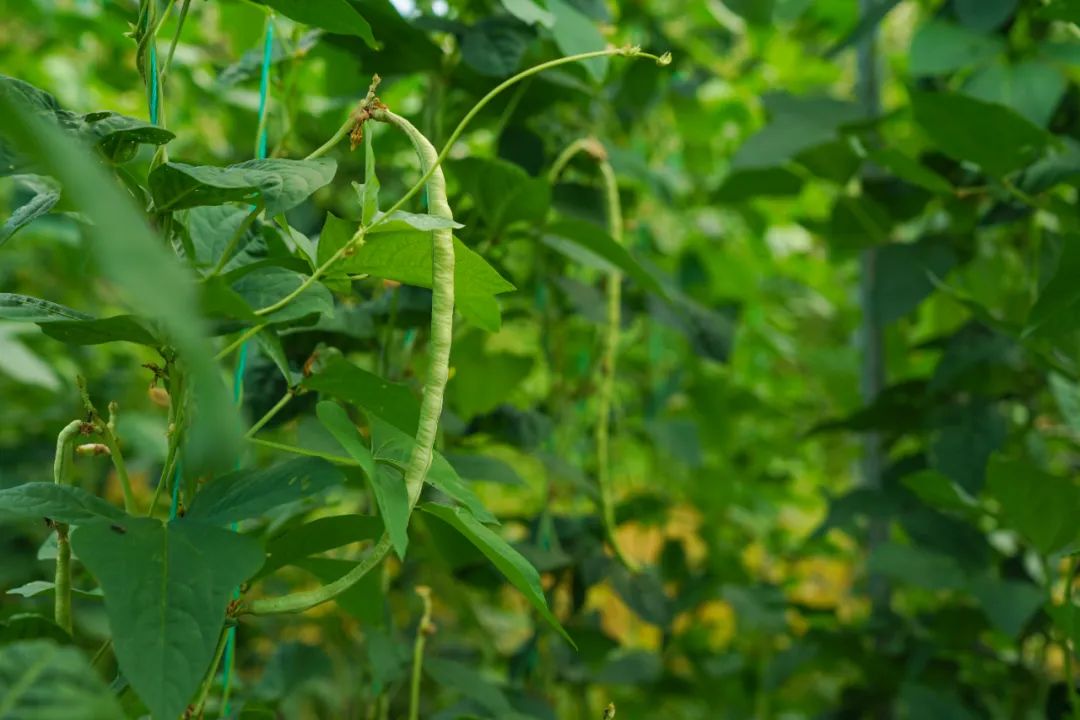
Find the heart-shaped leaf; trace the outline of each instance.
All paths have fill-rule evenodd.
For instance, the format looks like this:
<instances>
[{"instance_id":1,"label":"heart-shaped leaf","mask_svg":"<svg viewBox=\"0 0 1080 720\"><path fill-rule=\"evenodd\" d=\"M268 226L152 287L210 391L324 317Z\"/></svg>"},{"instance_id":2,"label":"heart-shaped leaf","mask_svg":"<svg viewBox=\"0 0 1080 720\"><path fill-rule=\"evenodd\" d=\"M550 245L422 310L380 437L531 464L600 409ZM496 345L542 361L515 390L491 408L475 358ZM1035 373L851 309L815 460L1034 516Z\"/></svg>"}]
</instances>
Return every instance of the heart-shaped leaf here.
<instances>
[{"instance_id":1,"label":"heart-shaped leaf","mask_svg":"<svg viewBox=\"0 0 1080 720\"><path fill-rule=\"evenodd\" d=\"M120 526L93 525L78 528L72 535L73 549L104 590L105 605L119 668L156 718L175 718L182 714L211 661L225 618L226 606L233 589L256 572L264 560L263 551L254 540L231 531L191 522L167 523L145 518L129 518Z\"/></svg>"}]
</instances>

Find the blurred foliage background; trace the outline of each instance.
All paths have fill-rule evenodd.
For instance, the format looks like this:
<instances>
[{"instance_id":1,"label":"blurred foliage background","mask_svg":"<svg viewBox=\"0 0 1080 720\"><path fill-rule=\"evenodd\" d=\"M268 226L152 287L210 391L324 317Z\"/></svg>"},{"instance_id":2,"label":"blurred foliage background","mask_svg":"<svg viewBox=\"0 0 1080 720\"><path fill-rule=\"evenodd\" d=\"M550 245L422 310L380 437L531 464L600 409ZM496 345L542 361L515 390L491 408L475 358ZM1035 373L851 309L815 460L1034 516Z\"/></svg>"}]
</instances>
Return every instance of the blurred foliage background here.
<instances>
[{"instance_id":1,"label":"blurred foliage background","mask_svg":"<svg viewBox=\"0 0 1080 720\"><path fill-rule=\"evenodd\" d=\"M1080 240L1076 234L1080 154L1080 4L1066 0L770 0L351 1L383 47L276 15L267 129L270 157L303 157L333 133L379 73L381 99L442 146L457 121L496 83L533 63L607 42L674 54L670 68L618 57L533 77L484 109L445 167L462 240L513 282L496 332L463 321L457 328L440 449L503 523L501 531L541 572L550 605L579 647L563 643L477 553L437 524L418 517L406 562L389 564L374 585L307 614L241 622L231 708L242 717L404 718L410 653L422 609L414 587L432 587L436 631L428 641L421 717L599 719L610 700L621 718L1080 718L1070 642L1079 635L1070 586L1079 538ZM93 397L120 403L121 432L138 495L146 502L165 458L165 412L151 397L150 349L126 343L59 343L30 325L0 320L0 485L49 478L57 430L82 411L75 376L86 376ZM193 0L163 89L162 122L175 133L170 159L222 166L254 157L266 6L235 0ZM75 113L106 109L145 119L148 99L128 34L138 3L118 0L0 0L0 71L44 89ZM583 135L601 140L619 177L630 252L664 286L666 298L627 279L614 418L613 467L620 545L646 569L631 574L606 549L596 505L593 435L606 262L561 238L569 220L606 221L597 172L582 157L550 188L543 179L559 150ZM417 385L428 309L425 292L368 280L336 285L336 314L281 333L294 371L317 349L334 348L389 379ZM87 250L79 217L55 211L0 241L0 291L35 295L96 315L124 309ZM360 215L350 181L364 179L364 153L339 147L337 179L287 215L292 229L315 239L327 215ZM0 525L0 587L7 591L50 576L44 525ZM415 154L400 135L370 124L384 197L398 197L416 178ZM313 519L365 506L360 482L327 505L290 504L244 531L269 539ZM312 449L333 447L312 414L312 392L275 417L266 437ZM253 349L244 381L244 414L258 419L286 388L271 359ZM350 545L275 574L266 592L306 586L357 553ZM109 632L99 599L77 598L78 643L92 653ZM0 599L8 640L52 601L6 592ZM106 459L79 458L79 482L119 502L120 489ZM0 179L3 207L17 208L34 192L17 179ZM153 150L145 148L126 167L144 176ZM177 28L175 11L160 29L161 53ZM276 454L258 447L244 461L255 465Z\"/></svg>"}]
</instances>

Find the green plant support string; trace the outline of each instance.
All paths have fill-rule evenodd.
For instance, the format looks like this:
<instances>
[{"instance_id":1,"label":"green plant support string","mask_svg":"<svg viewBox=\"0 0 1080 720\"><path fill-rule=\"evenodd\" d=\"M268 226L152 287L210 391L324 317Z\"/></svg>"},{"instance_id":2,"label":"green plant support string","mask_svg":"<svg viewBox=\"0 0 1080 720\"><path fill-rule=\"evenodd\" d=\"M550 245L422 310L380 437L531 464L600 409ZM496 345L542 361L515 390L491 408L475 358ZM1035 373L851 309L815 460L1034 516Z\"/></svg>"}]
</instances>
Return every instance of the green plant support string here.
<instances>
[{"instance_id":1,"label":"green plant support string","mask_svg":"<svg viewBox=\"0 0 1080 720\"><path fill-rule=\"evenodd\" d=\"M264 49L261 69L256 150L256 159L265 159L267 154L268 136L266 124L266 115L269 92L269 79L272 60L274 17L272 13L267 17L264 40ZM222 680L223 693L222 710L224 718L230 716L231 710L229 702L235 657L236 626L228 627L223 661ZM248 356L248 342L240 346L233 380L234 394L234 401L237 405L241 404L243 393L243 382ZM235 588L233 595L234 600L239 598L239 588ZM233 523L233 531L237 529L237 523Z\"/></svg>"}]
</instances>

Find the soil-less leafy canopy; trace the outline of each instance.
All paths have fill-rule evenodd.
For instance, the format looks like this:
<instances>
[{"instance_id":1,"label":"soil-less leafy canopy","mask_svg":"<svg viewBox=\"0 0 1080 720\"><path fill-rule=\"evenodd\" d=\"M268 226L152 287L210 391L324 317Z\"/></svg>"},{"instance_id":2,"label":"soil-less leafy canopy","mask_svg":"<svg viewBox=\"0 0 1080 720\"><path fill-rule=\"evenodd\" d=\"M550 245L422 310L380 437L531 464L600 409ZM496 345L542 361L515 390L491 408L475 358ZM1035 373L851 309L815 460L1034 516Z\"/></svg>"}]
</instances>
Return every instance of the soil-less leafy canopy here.
<instances>
[{"instance_id":1,"label":"soil-less leafy canopy","mask_svg":"<svg viewBox=\"0 0 1080 720\"><path fill-rule=\"evenodd\" d=\"M0 56L0 603L0 718L605 718L1080 718L1076 579L1080 544L1080 186L1080 5L1072 0L750 0L618 3L599 0L394 1L150 0L110 3L28 0L5 9Z\"/></svg>"}]
</instances>

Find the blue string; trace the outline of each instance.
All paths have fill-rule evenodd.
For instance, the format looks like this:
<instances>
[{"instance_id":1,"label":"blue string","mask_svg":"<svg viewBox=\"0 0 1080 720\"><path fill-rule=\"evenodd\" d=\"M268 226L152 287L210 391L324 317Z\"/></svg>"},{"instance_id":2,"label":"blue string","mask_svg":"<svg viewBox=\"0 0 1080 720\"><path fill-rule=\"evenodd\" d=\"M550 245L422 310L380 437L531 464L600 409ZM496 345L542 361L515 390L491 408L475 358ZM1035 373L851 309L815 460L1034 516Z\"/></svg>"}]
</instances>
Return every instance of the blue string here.
<instances>
[{"instance_id":1,"label":"blue string","mask_svg":"<svg viewBox=\"0 0 1080 720\"><path fill-rule=\"evenodd\" d=\"M267 19L264 45L264 49L260 81L260 91L258 117L259 130L257 139L256 156L259 160L267 157L267 143L266 113L269 94L269 84L273 45L273 14ZM236 637L236 627L229 627L227 635L223 661L222 681L223 689L227 693L230 686L234 658ZM240 346L233 380L234 402L240 404L242 396L244 375L248 357L248 342ZM231 714L230 704L226 701L222 715L228 718ZM238 587L233 594L234 599L240 596ZM237 530L237 524L233 523L233 530Z\"/></svg>"},{"instance_id":2,"label":"blue string","mask_svg":"<svg viewBox=\"0 0 1080 720\"><path fill-rule=\"evenodd\" d=\"M156 42L152 41L150 45L150 105L149 109L150 117L150 122L155 125L158 124L158 108L159 104L158 91L159 89L157 61Z\"/></svg>"},{"instance_id":3,"label":"blue string","mask_svg":"<svg viewBox=\"0 0 1080 720\"><path fill-rule=\"evenodd\" d=\"M259 107L258 114L259 132L257 142L257 159L264 159L267 154L267 134L265 124L266 109L269 91L270 66L272 61L273 39L273 24L272 17L267 23L266 28L263 59L261 71Z\"/></svg>"}]
</instances>

